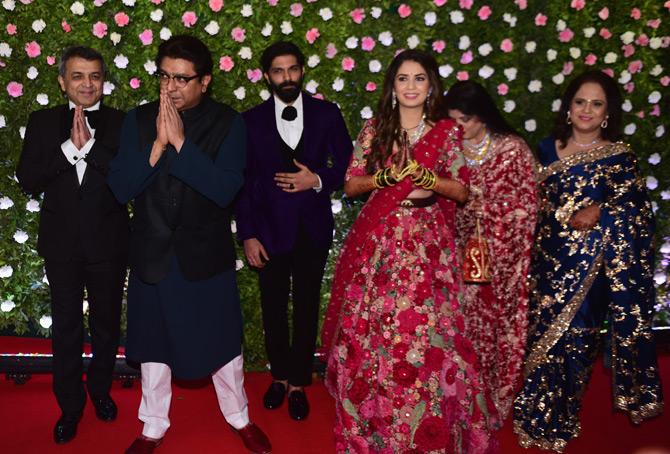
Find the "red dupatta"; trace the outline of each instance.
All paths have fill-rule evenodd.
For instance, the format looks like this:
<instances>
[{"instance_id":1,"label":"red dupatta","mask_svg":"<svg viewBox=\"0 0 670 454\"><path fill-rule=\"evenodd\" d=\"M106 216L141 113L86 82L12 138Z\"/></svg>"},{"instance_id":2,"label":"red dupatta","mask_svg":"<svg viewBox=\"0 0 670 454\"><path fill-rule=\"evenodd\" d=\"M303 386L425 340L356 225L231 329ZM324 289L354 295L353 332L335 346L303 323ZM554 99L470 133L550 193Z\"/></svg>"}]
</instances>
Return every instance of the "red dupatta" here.
<instances>
[{"instance_id":1,"label":"red dupatta","mask_svg":"<svg viewBox=\"0 0 670 454\"><path fill-rule=\"evenodd\" d=\"M416 188L410 178L406 178L396 185L376 190L361 210L352 227L344 243L335 271L331 293L331 297L324 321L321 334L322 349L327 358L331 351L339 330L342 309L346 287L351 280L356 269L360 267L361 254L356 250L361 247L368 236L391 211ZM412 156L418 163L427 168L437 170L440 176L445 176L456 157L454 147L460 148L463 133L452 119L442 119L412 147ZM455 202L438 195L438 203L443 211L448 222L447 229L453 229L454 225ZM442 151L446 149L446 161L440 158Z\"/></svg>"}]
</instances>

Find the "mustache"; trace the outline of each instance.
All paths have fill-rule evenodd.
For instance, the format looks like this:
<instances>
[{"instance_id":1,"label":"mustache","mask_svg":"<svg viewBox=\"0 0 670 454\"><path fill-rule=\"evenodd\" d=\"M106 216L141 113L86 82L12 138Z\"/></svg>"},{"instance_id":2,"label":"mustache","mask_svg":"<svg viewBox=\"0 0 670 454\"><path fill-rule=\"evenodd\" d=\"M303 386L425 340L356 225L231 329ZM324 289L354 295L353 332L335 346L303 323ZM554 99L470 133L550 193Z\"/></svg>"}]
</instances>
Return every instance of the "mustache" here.
<instances>
[{"instance_id":1,"label":"mustache","mask_svg":"<svg viewBox=\"0 0 670 454\"><path fill-rule=\"evenodd\" d=\"M276 85L274 86L278 89L284 89L290 87L290 88L294 88L296 89L300 87L300 85L298 82L290 81L286 81Z\"/></svg>"}]
</instances>

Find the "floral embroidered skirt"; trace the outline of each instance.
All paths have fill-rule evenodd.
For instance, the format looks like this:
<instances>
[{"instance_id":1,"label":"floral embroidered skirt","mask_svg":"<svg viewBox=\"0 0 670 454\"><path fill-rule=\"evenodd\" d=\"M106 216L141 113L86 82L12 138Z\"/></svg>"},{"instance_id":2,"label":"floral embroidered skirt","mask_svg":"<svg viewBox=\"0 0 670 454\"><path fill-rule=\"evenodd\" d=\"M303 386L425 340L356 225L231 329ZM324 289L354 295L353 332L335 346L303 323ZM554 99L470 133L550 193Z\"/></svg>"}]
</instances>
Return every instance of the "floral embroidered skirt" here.
<instances>
[{"instance_id":1,"label":"floral embroidered skirt","mask_svg":"<svg viewBox=\"0 0 670 454\"><path fill-rule=\"evenodd\" d=\"M486 452L488 441L486 418L490 404L484 396L476 367L476 355L470 343L463 337L464 323L459 307L459 270L454 248L453 233L446 229L447 222L438 204L423 208L397 208L374 229L360 248L360 265L346 289L337 338L330 353L326 382L336 401L337 418L335 432L337 451L347 453L466 452L471 453Z\"/></svg>"}]
</instances>

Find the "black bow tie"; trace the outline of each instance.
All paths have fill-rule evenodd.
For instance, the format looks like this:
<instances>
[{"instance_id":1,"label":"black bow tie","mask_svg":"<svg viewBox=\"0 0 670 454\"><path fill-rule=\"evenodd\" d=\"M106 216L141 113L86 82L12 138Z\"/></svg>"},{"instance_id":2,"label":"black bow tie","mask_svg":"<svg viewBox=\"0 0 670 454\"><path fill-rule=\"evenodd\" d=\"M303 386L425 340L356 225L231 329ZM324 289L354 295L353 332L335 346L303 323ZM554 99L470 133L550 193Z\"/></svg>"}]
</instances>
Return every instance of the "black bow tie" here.
<instances>
[{"instance_id":1,"label":"black bow tie","mask_svg":"<svg viewBox=\"0 0 670 454\"><path fill-rule=\"evenodd\" d=\"M287 106L283 109L282 114L282 119L286 120L287 121L292 121L296 119L297 117L297 109L293 106Z\"/></svg>"},{"instance_id":2,"label":"black bow tie","mask_svg":"<svg viewBox=\"0 0 670 454\"><path fill-rule=\"evenodd\" d=\"M97 125L100 118L100 109L96 110L85 110L83 111L92 129L97 129ZM71 108L69 112L69 120L68 124L71 125L73 120L75 108Z\"/></svg>"}]
</instances>

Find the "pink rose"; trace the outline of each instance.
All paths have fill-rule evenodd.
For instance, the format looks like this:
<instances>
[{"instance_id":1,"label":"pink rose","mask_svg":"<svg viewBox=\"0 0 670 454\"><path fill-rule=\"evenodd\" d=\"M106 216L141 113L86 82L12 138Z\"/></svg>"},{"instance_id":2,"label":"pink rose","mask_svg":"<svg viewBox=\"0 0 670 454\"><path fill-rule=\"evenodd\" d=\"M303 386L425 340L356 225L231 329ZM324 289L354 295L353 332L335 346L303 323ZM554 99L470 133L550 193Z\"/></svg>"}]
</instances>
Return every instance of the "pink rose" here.
<instances>
[{"instance_id":1,"label":"pink rose","mask_svg":"<svg viewBox=\"0 0 670 454\"><path fill-rule=\"evenodd\" d=\"M64 20L61 22L61 26L64 32L67 33L71 32L71 27L66 20Z\"/></svg>"},{"instance_id":2,"label":"pink rose","mask_svg":"<svg viewBox=\"0 0 670 454\"><path fill-rule=\"evenodd\" d=\"M130 87L133 89L137 89L140 87L141 83L141 81L137 78L132 78L129 82Z\"/></svg>"},{"instance_id":3,"label":"pink rose","mask_svg":"<svg viewBox=\"0 0 670 454\"><path fill-rule=\"evenodd\" d=\"M6 30L7 34L11 35L15 35L17 32L17 27L15 24L9 23L8 25L7 23Z\"/></svg>"},{"instance_id":4,"label":"pink rose","mask_svg":"<svg viewBox=\"0 0 670 454\"><path fill-rule=\"evenodd\" d=\"M473 56L472 51L466 51L466 52L462 54L460 61L461 64L468 64L472 62L473 60Z\"/></svg>"},{"instance_id":5,"label":"pink rose","mask_svg":"<svg viewBox=\"0 0 670 454\"><path fill-rule=\"evenodd\" d=\"M368 52L373 50L376 44L374 39L368 36L362 38L361 43L361 49L364 51L368 51Z\"/></svg>"},{"instance_id":6,"label":"pink rose","mask_svg":"<svg viewBox=\"0 0 670 454\"><path fill-rule=\"evenodd\" d=\"M241 42L245 41L246 37L246 30L240 27L236 27L232 29L231 34L232 39L237 42Z\"/></svg>"},{"instance_id":7,"label":"pink rose","mask_svg":"<svg viewBox=\"0 0 670 454\"><path fill-rule=\"evenodd\" d=\"M661 23L661 20L657 18L658 19L655 19L647 21L647 26L657 30Z\"/></svg>"},{"instance_id":8,"label":"pink rose","mask_svg":"<svg viewBox=\"0 0 670 454\"><path fill-rule=\"evenodd\" d=\"M545 26L547 21L547 16L541 13L540 13L536 15L535 20L535 25L538 26Z\"/></svg>"},{"instance_id":9,"label":"pink rose","mask_svg":"<svg viewBox=\"0 0 670 454\"><path fill-rule=\"evenodd\" d=\"M182 22L185 26L189 28L196 24L196 23L198 19L196 13L192 11L186 11L182 16Z\"/></svg>"},{"instance_id":10,"label":"pink rose","mask_svg":"<svg viewBox=\"0 0 670 454\"><path fill-rule=\"evenodd\" d=\"M439 41L434 41L432 44L432 49L437 53L442 53L446 47L446 44L444 40L437 40Z\"/></svg>"},{"instance_id":11,"label":"pink rose","mask_svg":"<svg viewBox=\"0 0 670 454\"><path fill-rule=\"evenodd\" d=\"M639 111L635 114L638 118L643 119L645 116L645 112L643 111Z\"/></svg>"},{"instance_id":12,"label":"pink rose","mask_svg":"<svg viewBox=\"0 0 670 454\"><path fill-rule=\"evenodd\" d=\"M660 83L661 85L667 87L669 84L670 86L670 76L665 76L660 79Z\"/></svg>"},{"instance_id":13,"label":"pink rose","mask_svg":"<svg viewBox=\"0 0 670 454\"><path fill-rule=\"evenodd\" d=\"M497 86L497 93L500 95L504 96L508 94L509 89L508 85L504 83L502 83Z\"/></svg>"},{"instance_id":14,"label":"pink rose","mask_svg":"<svg viewBox=\"0 0 670 454\"><path fill-rule=\"evenodd\" d=\"M108 0L94 0L94 6L99 7L103 5Z\"/></svg>"},{"instance_id":15,"label":"pink rose","mask_svg":"<svg viewBox=\"0 0 670 454\"><path fill-rule=\"evenodd\" d=\"M602 72L613 78L614 76L614 71L610 68L605 68L607 69L603 69Z\"/></svg>"},{"instance_id":16,"label":"pink rose","mask_svg":"<svg viewBox=\"0 0 670 454\"><path fill-rule=\"evenodd\" d=\"M515 4L517 4L520 10L525 10L527 7L527 0L515 0Z\"/></svg>"},{"instance_id":17,"label":"pink rose","mask_svg":"<svg viewBox=\"0 0 670 454\"><path fill-rule=\"evenodd\" d=\"M56 63L56 58L53 56L47 56L46 59L47 64L51 66Z\"/></svg>"},{"instance_id":18,"label":"pink rose","mask_svg":"<svg viewBox=\"0 0 670 454\"><path fill-rule=\"evenodd\" d=\"M317 93L312 96L313 98L322 100L325 99L324 95L321 93ZM310 3L309 0L308 3Z\"/></svg>"},{"instance_id":19,"label":"pink rose","mask_svg":"<svg viewBox=\"0 0 670 454\"><path fill-rule=\"evenodd\" d=\"M108 27L104 22L99 21L94 24L92 28L92 32L96 37L100 39L107 35Z\"/></svg>"},{"instance_id":20,"label":"pink rose","mask_svg":"<svg viewBox=\"0 0 670 454\"><path fill-rule=\"evenodd\" d=\"M502 41L500 45L500 49L505 53L510 53L513 49L513 42L508 38L507 38Z\"/></svg>"},{"instance_id":21,"label":"pink rose","mask_svg":"<svg viewBox=\"0 0 670 454\"><path fill-rule=\"evenodd\" d=\"M603 39L607 40L610 39L612 35L610 31L606 28L601 28L600 32L599 30L599 34Z\"/></svg>"},{"instance_id":22,"label":"pink rose","mask_svg":"<svg viewBox=\"0 0 670 454\"><path fill-rule=\"evenodd\" d=\"M9 95L14 98L22 96L23 92L23 85L17 82L13 81L7 85L6 89Z\"/></svg>"},{"instance_id":23,"label":"pink rose","mask_svg":"<svg viewBox=\"0 0 670 454\"><path fill-rule=\"evenodd\" d=\"M647 35L643 33L635 40L635 44L645 47L646 46L649 44L649 39Z\"/></svg>"},{"instance_id":24,"label":"pink rose","mask_svg":"<svg viewBox=\"0 0 670 454\"><path fill-rule=\"evenodd\" d=\"M639 8L634 8L631 10L630 17L633 18L635 20L639 20L641 16L641 12Z\"/></svg>"},{"instance_id":25,"label":"pink rose","mask_svg":"<svg viewBox=\"0 0 670 454\"><path fill-rule=\"evenodd\" d=\"M470 10L472 7L474 2L472 1L474 0L459 0L459 7L462 9Z\"/></svg>"},{"instance_id":26,"label":"pink rose","mask_svg":"<svg viewBox=\"0 0 670 454\"><path fill-rule=\"evenodd\" d=\"M303 7L301 3L294 3L290 5L290 14L295 17L297 17L301 16L303 11Z\"/></svg>"},{"instance_id":27,"label":"pink rose","mask_svg":"<svg viewBox=\"0 0 670 454\"><path fill-rule=\"evenodd\" d=\"M468 80L469 79L469 75L468 71L459 71L456 76L457 80L462 81Z\"/></svg>"},{"instance_id":28,"label":"pink rose","mask_svg":"<svg viewBox=\"0 0 670 454\"><path fill-rule=\"evenodd\" d=\"M349 57L343 57L341 65L343 70L349 72L353 70L355 66L355 61L353 58Z\"/></svg>"},{"instance_id":29,"label":"pink rose","mask_svg":"<svg viewBox=\"0 0 670 454\"><path fill-rule=\"evenodd\" d=\"M209 6L211 10L215 12L219 12L222 8L224 4L224 0L209 0Z\"/></svg>"},{"instance_id":30,"label":"pink rose","mask_svg":"<svg viewBox=\"0 0 670 454\"><path fill-rule=\"evenodd\" d=\"M565 43L571 41L574 36L574 32L569 28L567 28L559 32L559 41Z\"/></svg>"},{"instance_id":31,"label":"pink rose","mask_svg":"<svg viewBox=\"0 0 670 454\"><path fill-rule=\"evenodd\" d=\"M247 71L247 77L250 82L255 83L262 79L262 72L259 68L253 70L249 69Z\"/></svg>"},{"instance_id":32,"label":"pink rose","mask_svg":"<svg viewBox=\"0 0 670 454\"><path fill-rule=\"evenodd\" d=\"M305 37L309 44L313 44L320 36L320 34L319 29L314 27L314 28L309 29L306 33Z\"/></svg>"},{"instance_id":33,"label":"pink rose","mask_svg":"<svg viewBox=\"0 0 670 454\"><path fill-rule=\"evenodd\" d=\"M375 91L377 87L375 83L370 81L368 81L365 87L366 91L370 92Z\"/></svg>"},{"instance_id":34,"label":"pink rose","mask_svg":"<svg viewBox=\"0 0 670 454\"><path fill-rule=\"evenodd\" d=\"M278 4L278 0L267 0L268 5L273 7L276 6Z\"/></svg>"},{"instance_id":35,"label":"pink rose","mask_svg":"<svg viewBox=\"0 0 670 454\"><path fill-rule=\"evenodd\" d=\"M486 5L480 8L477 14L480 19L480 20L484 21L488 19L492 13L492 11L490 7Z\"/></svg>"},{"instance_id":36,"label":"pink rose","mask_svg":"<svg viewBox=\"0 0 670 454\"><path fill-rule=\"evenodd\" d=\"M669 0L664 3L664 7L670 11L670 0Z\"/></svg>"},{"instance_id":37,"label":"pink rose","mask_svg":"<svg viewBox=\"0 0 670 454\"><path fill-rule=\"evenodd\" d=\"M404 19L411 15L412 11L411 7L406 4L402 3L398 8L398 13L400 17Z\"/></svg>"},{"instance_id":38,"label":"pink rose","mask_svg":"<svg viewBox=\"0 0 670 454\"><path fill-rule=\"evenodd\" d=\"M232 58L229 56L222 56L219 62L219 66L220 70L227 72L230 72L234 66L234 62Z\"/></svg>"},{"instance_id":39,"label":"pink rose","mask_svg":"<svg viewBox=\"0 0 670 454\"><path fill-rule=\"evenodd\" d=\"M639 60L635 60L635 61L630 62L628 66L628 72L632 74L634 74L640 72L643 67L643 63Z\"/></svg>"},{"instance_id":40,"label":"pink rose","mask_svg":"<svg viewBox=\"0 0 670 454\"><path fill-rule=\"evenodd\" d=\"M158 5L162 3L164 1L162 0L151 0L152 3L156 5Z\"/></svg>"},{"instance_id":41,"label":"pink rose","mask_svg":"<svg viewBox=\"0 0 670 454\"><path fill-rule=\"evenodd\" d=\"M633 82L629 82L625 84L623 88L629 94L633 92L635 88L635 84Z\"/></svg>"},{"instance_id":42,"label":"pink rose","mask_svg":"<svg viewBox=\"0 0 670 454\"><path fill-rule=\"evenodd\" d=\"M433 0L433 2L437 7L441 7L448 2L446 1L448 0Z\"/></svg>"},{"instance_id":43,"label":"pink rose","mask_svg":"<svg viewBox=\"0 0 670 454\"><path fill-rule=\"evenodd\" d=\"M126 13L122 12L118 12L118 13L114 15L114 20L118 27L123 27L127 25L128 25L130 19L128 15Z\"/></svg>"},{"instance_id":44,"label":"pink rose","mask_svg":"<svg viewBox=\"0 0 670 454\"><path fill-rule=\"evenodd\" d=\"M572 0L570 4L570 7L579 11L580 10L584 8L585 4L585 0Z\"/></svg>"},{"instance_id":45,"label":"pink rose","mask_svg":"<svg viewBox=\"0 0 670 454\"><path fill-rule=\"evenodd\" d=\"M365 17L365 10L362 8L356 8L350 12L350 17L352 18L353 22L357 24L361 24Z\"/></svg>"},{"instance_id":46,"label":"pink rose","mask_svg":"<svg viewBox=\"0 0 670 454\"><path fill-rule=\"evenodd\" d=\"M143 45L150 45L153 41L153 34L151 30L149 29L145 29L140 35L139 33L139 38Z\"/></svg>"},{"instance_id":47,"label":"pink rose","mask_svg":"<svg viewBox=\"0 0 670 454\"><path fill-rule=\"evenodd\" d=\"M30 41L32 42L26 43L25 48L26 53L30 58L34 58L40 55L41 53L41 49L40 45L36 42L34 41Z\"/></svg>"},{"instance_id":48,"label":"pink rose","mask_svg":"<svg viewBox=\"0 0 670 454\"><path fill-rule=\"evenodd\" d=\"M332 59L337 53L338 52L336 47L334 43L330 43L327 45L326 52L326 56L328 59Z\"/></svg>"},{"instance_id":49,"label":"pink rose","mask_svg":"<svg viewBox=\"0 0 670 454\"><path fill-rule=\"evenodd\" d=\"M572 73L574 69L574 65L571 61L564 63L562 71L562 74L566 76L571 74Z\"/></svg>"},{"instance_id":50,"label":"pink rose","mask_svg":"<svg viewBox=\"0 0 670 454\"><path fill-rule=\"evenodd\" d=\"M609 11L608 7L604 7L599 11L598 16L603 20L607 20L609 16Z\"/></svg>"},{"instance_id":51,"label":"pink rose","mask_svg":"<svg viewBox=\"0 0 670 454\"><path fill-rule=\"evenodd\" d=\"M624 57L627 58L631 56L635 53L635 47L631 44L626 45L622 46L622 48L624 52Z\"/></svg>"},{"instance_id":52,"label":"pink rose","mask_svg":"<svg viewBox=\"0 0 670 454\"><path fill-rule=\"evenodd\" d=\"M660 117L660 107L657 103L650 112L649 114L652 116Z\"/></svg>"},{"instance_id":53,"label":"pink rose","mask_svg":"<svg viewBox=\"0 0 670 454\"><path fill-rule=\"evenodd\" d=\"M595 64L597 61L597 56L592 53L591 53L587 55L584 60L585 65L591 66Z\"/></svg>"}]
</instances>

